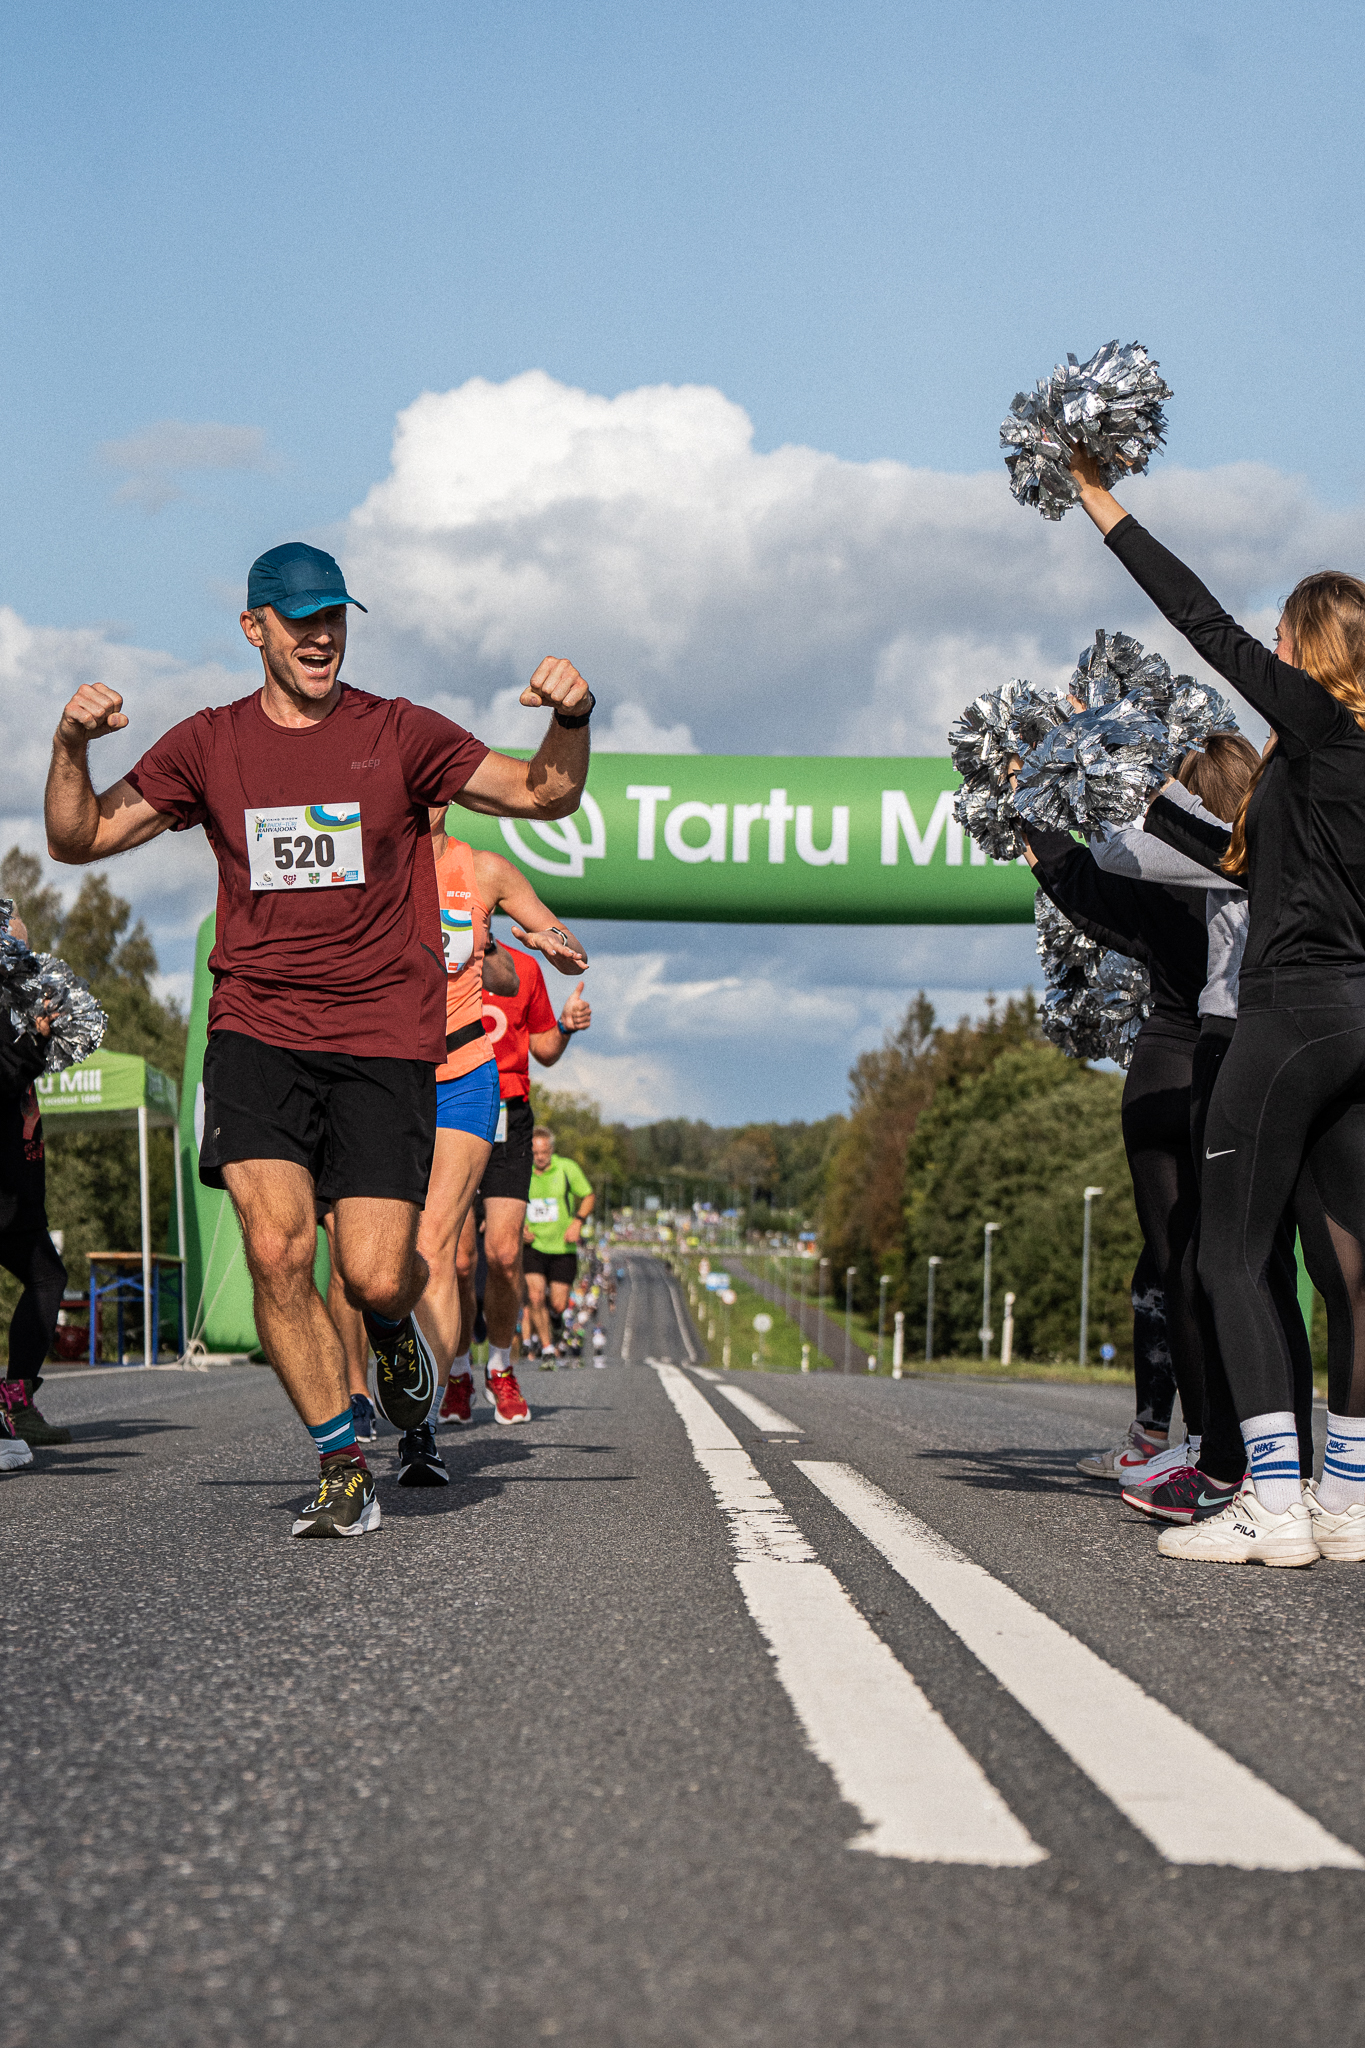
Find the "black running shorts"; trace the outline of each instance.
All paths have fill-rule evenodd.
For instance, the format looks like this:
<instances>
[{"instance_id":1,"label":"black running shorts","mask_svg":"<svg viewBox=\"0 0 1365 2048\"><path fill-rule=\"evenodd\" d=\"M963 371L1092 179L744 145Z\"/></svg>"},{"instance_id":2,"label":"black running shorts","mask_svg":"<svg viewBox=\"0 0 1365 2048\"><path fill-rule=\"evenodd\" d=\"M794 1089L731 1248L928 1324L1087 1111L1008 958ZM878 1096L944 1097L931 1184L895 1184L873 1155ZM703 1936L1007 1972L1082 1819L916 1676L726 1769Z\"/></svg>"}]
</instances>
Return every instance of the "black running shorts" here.
<instances>
[{"instance_id":1,"label":"black running shorts","mask_svg":"<svg viewBox=\"0 0 1365 2048\"><path fill-rule=\"evenodd\" d=\"M478 1193L485 1199L507 1199L524 1203L528 1200L532 1163L532 1133L535 1121L529 1100L524 1097L510 1098L504 1105L507 1112L507 1139L503 1142L495 1142L484 1170Z\"/></svg>"},{"instance_id":2,"label":"black running shorts","mask_svg":"<svg viewBox=\"0 0 1365 2048\"><path fill-rule=\"evenodd\" d=\"M572 1287L577 1277L578 1259L576 1252L569 1251L559 1254L543 1254L532 1246L523 1246L523 1274L538 1274L544 1277L548 1283L557 1283Z\"/></svg>"},{"instance_id":3,"label":"black running shorts","mask_svg":"<svg viewBox=\"0 0 1365 2048\"><path fill-rule=\"evenodd\" d=\"M436 1070L429 1062L277 1048L237 1032L216 1032L208 1038L203 1070L204 1123L198 1173L204 1186L223 1189L222 1166L246 1160L285 1159L298 1163L312 1175L319 1204L354 1196L401 1200L423 1207L433 1159L436 1122Z\"/></svg>"}]
</instances>

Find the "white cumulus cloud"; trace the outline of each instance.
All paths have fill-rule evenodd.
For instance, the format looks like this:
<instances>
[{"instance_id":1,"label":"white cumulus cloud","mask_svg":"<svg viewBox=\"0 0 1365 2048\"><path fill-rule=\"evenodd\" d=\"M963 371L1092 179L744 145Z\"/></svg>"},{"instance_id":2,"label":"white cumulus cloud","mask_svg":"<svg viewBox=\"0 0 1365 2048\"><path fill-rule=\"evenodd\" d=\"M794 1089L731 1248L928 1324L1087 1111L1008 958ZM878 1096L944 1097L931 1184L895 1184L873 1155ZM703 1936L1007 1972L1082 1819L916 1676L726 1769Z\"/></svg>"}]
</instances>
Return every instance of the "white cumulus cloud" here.
<instances>
[{"instance_id":1,"label":"white cumulus cloud","mask_svg":"<svg viewBox=\"0 0 1365 2048\"><path fill-rule=\"evenodd\" d=\"M405 678L404 688L457 693L460 703L505 702L545 653L569 654L588 676L606 712L629 705L659 728L684 724L705 751L939 752L947 723L971 694L1014 673L1060 681L1098 625L1127 628L1188 666L1190 659L1077 512L1050 526L1009 498L1003 462L975 475L945 475L890 461L855 463L806 447L757 452L747 414L714 388L651 386L610 399L567 387L536 370L497 385L482 379L419 398L398 417L390 473L352 514L339 541L350 579L373 609L353 656L358 671ZM1201 474L1164 467L1132 491L1133 507L1243 615L1264 610L1309 564L1361 556L1365 516L1322 508L1299 481L1247 464Z\"/></svg>"}]
</instances>

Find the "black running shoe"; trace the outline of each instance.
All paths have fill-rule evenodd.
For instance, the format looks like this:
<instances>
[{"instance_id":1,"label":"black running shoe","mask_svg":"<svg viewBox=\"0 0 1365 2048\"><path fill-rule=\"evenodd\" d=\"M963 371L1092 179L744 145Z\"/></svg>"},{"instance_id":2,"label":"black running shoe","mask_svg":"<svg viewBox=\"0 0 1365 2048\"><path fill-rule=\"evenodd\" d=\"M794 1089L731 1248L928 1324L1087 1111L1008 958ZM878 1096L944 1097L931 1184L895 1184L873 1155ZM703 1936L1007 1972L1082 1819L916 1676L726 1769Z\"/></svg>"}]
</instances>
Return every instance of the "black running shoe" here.
<instances>
[{"instance_id":1,"label":"black running shoe","mask_svg":"<svg viewBox=\"0 0 1365 2048\"><path fill-rule=\"evenodd\" d=\"M436 1362L411 1314L394 1329L383 1329L367 1314L364 1320L376 1358L376 1402L380 1412L399 1431L417 1431L425 1423L437 1391L438 1377Z\"/></svg>"},{"instance_id":2,"label":"black running shoe","mask_svg":"<svg viewBox=\"0 0 1365 2048\"><path fill-rule=\"evenodd\" d=\"M359 1459L335 1456L324 1462L316 1495L292 1525L291 1535L295 1537L355 1537L379 1528L381 1515L372 1474Z\"/></svg>"},{"instance_id":3,"label":"black running shoe","mask_svg":"<svg viewBox=\"0 0 1365 2048\"><path fill-rule=\"evenodd\" d=\"M1234 1485L1223 1486L1209 1479L1195 1467L1183 1466L1175 1469L1165 1481L1153 1487L1124 1491L1122 1497L1125 1503L1152 1518L1163 1519L1187 1526L1219 1514L1231 1503L1237 1490Z\"/></svg>"},{"instance_id":4,"label":"black running shoe","mask_svg":"<svg viewBox=\"0 0 1365 2048\"><path fill-rule=\"evenodd\" d=\"M351 1412L356 1441L360 1443L373 1443L377 1441L374 1407L366 1395L352 1395L350 1399Z\"/></svg>"},{"instance_id":5,"label":"black running shoe","mask_svg":"<svg viewBox=\"0 0 1365 2048\"><path fill-rule=\"evenodd\" d=\"M406 1432L400 1440L398 1482L402 1486L442 1486L449 1483L449 1476L436 1446L433 1427L428 1421L421 1428Z\"/></svg>"}]
</instances>

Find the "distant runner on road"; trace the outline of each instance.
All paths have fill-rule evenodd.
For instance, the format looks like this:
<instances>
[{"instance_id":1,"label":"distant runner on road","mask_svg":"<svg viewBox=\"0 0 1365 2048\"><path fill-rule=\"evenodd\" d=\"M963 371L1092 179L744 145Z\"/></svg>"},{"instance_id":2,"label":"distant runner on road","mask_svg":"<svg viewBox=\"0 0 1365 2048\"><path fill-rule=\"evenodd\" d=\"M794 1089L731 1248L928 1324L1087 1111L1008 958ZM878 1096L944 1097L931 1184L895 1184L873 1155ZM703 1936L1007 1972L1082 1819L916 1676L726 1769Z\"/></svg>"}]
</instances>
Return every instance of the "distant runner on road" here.
<instances>
[{"instance_id":1,"label":"distant runner on road","mask_svg":"<svg viewBox=\"0 0 1365 2048\"><path fill-rule=\"evenodd\" d=\"M523 1260L529 1311L541 1348L542 1364L553 1363L557 1345L551 1325L564 1315L578 1272L578 1247L583 1225L592 1212L596 1200L589 1181L576 1161L555 1154L555 1134L548 1126L537 1126L532 1134L533 1164L527 1208Z\"/></svg>"},{"instance_id":2,"label":"distant runner on road","mask_svg":"<svg viewBox=\"0 0 1365 2048\"><path fill-rule=\"evenodd\" d=\"M263 554L251 568L241 628L263 662L263 687L227 706L201 710L156 741L127 775L98 795L88 772L89 744L129 723L120 694L102 683L84 684L65 707L55 738L44 807L51 856L70 865L99 861L167 832L203 824L220 869L199 1177L230 1195L242 1229L260 1341L320 1453L319 1491L292 1526L295 1536L355 1536L380 1524L374 1481L355 1442L341 1340L313 1281L317 1199L333 1203L336 1253L349 1298L362 1308L377 1361L377 1397L390 1421L404 1431L425 1423L436 1387L436 1363L411 1314L429 1278L416 1240L434 1152L437 1066L445 1059L446 976L428 822L429 807L455 800L477 811L549 821L573 814L587 778L591 692L567 659L542 660L520 700L554 715L529 763L493 752L456 723L403 697L383 698L341 683L350 596L338 563L318 549L292 542Z\"/></svg>"}]
</instances>

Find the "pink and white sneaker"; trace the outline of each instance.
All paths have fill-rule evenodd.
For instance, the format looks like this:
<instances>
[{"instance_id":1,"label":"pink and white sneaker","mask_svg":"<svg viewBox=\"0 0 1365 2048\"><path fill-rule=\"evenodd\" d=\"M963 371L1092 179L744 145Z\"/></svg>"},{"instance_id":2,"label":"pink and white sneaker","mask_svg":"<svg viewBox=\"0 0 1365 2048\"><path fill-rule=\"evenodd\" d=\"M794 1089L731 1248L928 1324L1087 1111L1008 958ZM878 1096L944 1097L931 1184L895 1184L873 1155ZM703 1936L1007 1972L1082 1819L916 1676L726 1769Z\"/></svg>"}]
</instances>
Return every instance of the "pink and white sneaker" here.
<instances>
[{"instance_id":1,"label":"pink and white sneaker","mask_svg":"<svg viewBox=\"0 0 1365 2048\"><path fill-rule=\"evenodd\" d=\"M1123 1482L1125 1491L1142 1491L1160 1486L1180 1470L1197 1465L1198 1449L1192 1447L1188 1437L1180 1443L1156 1454Z\"/></svg>"}]
</instances>

